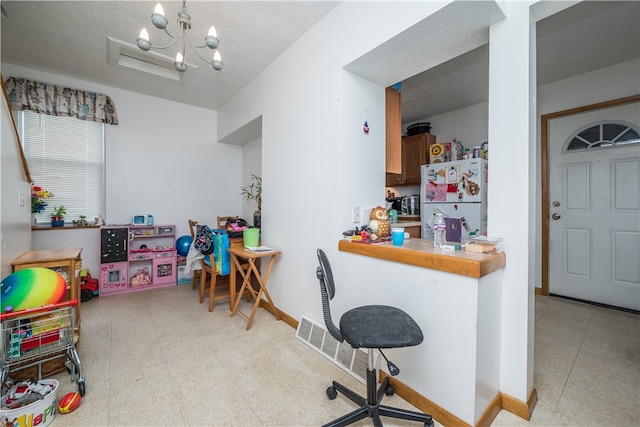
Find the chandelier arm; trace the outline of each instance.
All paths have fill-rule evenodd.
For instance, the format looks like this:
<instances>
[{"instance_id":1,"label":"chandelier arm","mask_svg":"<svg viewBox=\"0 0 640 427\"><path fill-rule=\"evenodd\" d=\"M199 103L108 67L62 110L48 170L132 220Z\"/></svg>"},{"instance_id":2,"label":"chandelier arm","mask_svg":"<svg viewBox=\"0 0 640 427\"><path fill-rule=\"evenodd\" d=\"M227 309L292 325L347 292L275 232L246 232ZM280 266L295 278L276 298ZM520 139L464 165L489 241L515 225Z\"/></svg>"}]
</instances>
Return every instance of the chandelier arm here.
<instances>
[{"instance_id":1,"label":"chandelier arm","mask_svg":"<svg viewBox=\"0 0 640 427\"><path fill-rule=\"evenodd\" d=\"M207 47L207 45L199 46L195 45L192 40L188 31L185 31L187 40L192 49L191 49L199 58L205 62L210 65L213 65L213 61L211 60L206 59L202 56L200 54L196 48L200 48Z\"/></svg>"},{"instance_id":2,"label":"chandelier arm","mask_svg":"<svg viewBox=\"0 0 640 427\"><path fill-rule=\"evenodd\" d=\"M164 46L160 46L152 45L152 49L166 49L174 46L180 39L181 38L176 38L168 45Z\"/></svg>"},{"instance_id":3,"label":"chandelier arm","mask_svg":"<svg viewBox=\"0 0 640 427\"><path fill-rule=\"evenodd\" d=\"M166 26L163 30L170 38L175 39L179 39L180 37L179 35L177 36L172 35L167 29Z\"/></svg>"}]
</instances>

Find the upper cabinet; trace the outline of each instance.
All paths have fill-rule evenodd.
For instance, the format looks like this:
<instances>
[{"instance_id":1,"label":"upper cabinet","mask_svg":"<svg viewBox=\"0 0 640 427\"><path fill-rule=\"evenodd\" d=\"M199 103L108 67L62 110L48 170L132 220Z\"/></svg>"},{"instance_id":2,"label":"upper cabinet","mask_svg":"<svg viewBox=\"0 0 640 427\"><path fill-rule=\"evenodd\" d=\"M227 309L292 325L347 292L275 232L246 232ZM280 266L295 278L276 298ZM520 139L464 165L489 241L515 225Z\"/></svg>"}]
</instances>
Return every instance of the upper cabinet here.
<instances>
[{"instance_id":1,"label":"upper cabinet","mask_svg":"<svg viewBox=\"0 0 640 427\"><path fill-rule=\"evenodd\" d=\"M401 112L401 93L388 86L386 89L386 170L387 174L395 174L399 175L402 173L401 144L402 137Z\"/></svg>"},{"instance_id":2,"label":"upper cabinet","mask_svg":"<svg viewBox=\"0 0 640 427\"><path fill-rule=\"evenodd\" d=\"M401 93L390 87L386 89L386 186L419 185L421 179L420 166L428 163L429 149L430 145L435 143L436 137L427 133L420 134L402 138L401 107Z\"/></svg>"},{"instance_id":3,"label":"upper cabinet","mask_svg":"<svg viewBox=\"0 0 640 427\"><path fill-rule=\"evenodd\" d=\"M403 138L402 139L401 149L402 165L402 180L401 185L419 185L421 181L421 165L429 164L429 152L430 146L436 142L436 136L427 133L423 133Z\"/></svg>"}]
</instances>

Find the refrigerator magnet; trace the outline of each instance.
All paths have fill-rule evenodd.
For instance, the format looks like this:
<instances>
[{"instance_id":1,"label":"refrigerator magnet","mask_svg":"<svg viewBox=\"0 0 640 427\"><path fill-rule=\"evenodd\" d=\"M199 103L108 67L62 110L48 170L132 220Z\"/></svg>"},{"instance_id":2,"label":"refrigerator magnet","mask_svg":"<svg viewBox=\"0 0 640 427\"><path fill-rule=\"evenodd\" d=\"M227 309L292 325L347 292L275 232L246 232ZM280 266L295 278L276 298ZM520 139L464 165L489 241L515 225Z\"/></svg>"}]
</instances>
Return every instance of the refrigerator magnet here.
<instances>
[{"instance_id":1,"label":"refrigerator magnet","mask_svg":"<svg viewBox=\"0 0 640 427\"><path fill-rule=\"evenodd\" d=\"M460 180L460 172L459 165L452 165L447 167L445 174L445 182L448 184L458 183Z\"/></svg>"}]
</instances>

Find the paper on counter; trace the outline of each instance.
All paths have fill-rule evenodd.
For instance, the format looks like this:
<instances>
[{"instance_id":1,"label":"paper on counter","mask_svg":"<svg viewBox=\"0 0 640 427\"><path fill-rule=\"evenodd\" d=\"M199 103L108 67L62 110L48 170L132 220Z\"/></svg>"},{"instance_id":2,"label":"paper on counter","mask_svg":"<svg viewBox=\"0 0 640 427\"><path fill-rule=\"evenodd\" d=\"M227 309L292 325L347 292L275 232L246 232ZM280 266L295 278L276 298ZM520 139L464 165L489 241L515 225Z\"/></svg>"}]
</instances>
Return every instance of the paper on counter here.
<instances>
[{"instance_id":1,"label":"paper on counter","mask_svg":"<svg viewBox=\"0 0 640 427\"><path fill-rule=\"evenodd\" d=\"M274 250L276 249L265 246L260 246L256 247L246 246L245 249L254 252L263 252L276 251Z\"/></svg>"}]
</instances>

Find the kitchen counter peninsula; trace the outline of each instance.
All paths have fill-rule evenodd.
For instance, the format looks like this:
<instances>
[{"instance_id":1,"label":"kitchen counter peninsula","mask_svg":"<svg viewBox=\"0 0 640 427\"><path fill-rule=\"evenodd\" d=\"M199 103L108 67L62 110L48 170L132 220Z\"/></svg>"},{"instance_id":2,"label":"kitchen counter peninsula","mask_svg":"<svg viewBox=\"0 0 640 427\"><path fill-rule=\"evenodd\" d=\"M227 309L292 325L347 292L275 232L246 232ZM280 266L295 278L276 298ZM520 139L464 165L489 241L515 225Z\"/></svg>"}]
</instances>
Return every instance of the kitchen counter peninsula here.
<instances>
[{"instance_id":1,"label":"kitchen counter peninsula","mask_svg":"<svg viewBox=\"0 0 640 427\"><path fill-rule=\"evenodd\" d=\"M500 252L493 254L481 254L462 250L454 251L446 251L434 248L432 240L410 238L405 240L403 246L395 246L390 242L371 244L341 240L338 247L340 251L348 252L380 259L401 263L477 278L485 276L497 270L505 268L506 264L506 256L504 252Z\"/></svg>"},{"instance_id":2,"label":"kitchen counter peninsula","mask_svg":"<svg viewBox=\"0 0 640 427\"><path fill-rule=\"evenodd\" d=\"M447 251L434 248L432 240L412 238L404 240L404 246L395 246L390 242L371 244L340 240L338 246L342 265L334 270L334 274L347 281L348 286L341 288L343 297L361 303L382 303L395 306L410 314L422 329L425 339L421 345L394 350L393 360L401 369L401 374L390 379L398 394L423 411L436 415L437 421L443 425L470 426L489 425L502 406L502 395L500 390L501 320L502 304L503 279L506 263L506 253L484 254L463 251ZM383 375L389 375L383 365Z\"/></svg>"}]
</instances>

